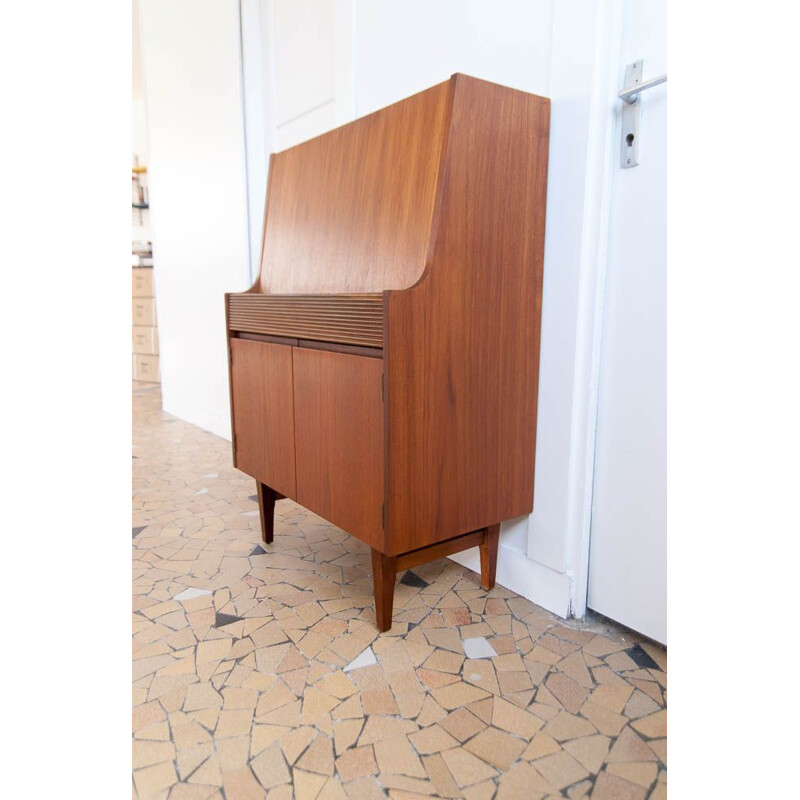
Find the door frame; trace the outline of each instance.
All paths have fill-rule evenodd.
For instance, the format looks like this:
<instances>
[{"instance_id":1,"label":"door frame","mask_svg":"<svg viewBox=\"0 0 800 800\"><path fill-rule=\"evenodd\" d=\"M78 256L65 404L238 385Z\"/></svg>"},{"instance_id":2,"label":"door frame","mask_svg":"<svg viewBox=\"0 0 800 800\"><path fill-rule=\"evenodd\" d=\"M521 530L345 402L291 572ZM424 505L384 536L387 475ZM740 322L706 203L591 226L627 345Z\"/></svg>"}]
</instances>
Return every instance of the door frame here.
<instances>
[{"instance_id":1,"label":"door frame","mask_svg":"<svg viewBox=\"0 0 800 800\"><path fill-rule=\"evenodd\" d=\"M592 507L604 308L614 171L618 168L618 150L616 138L620 122L620 102L617 96L621 79L621 53L624 0L599 0L595 7L595 15L582 35L575 35L575 20L567 8L554 8L552 55L551 60L554 127L560 123L555 115L560 113L574 119L562 121L579 125L579 134L586 140L579 251L579 270L573 369L573 389L570 416L569 456L564 569L569 579L569 614L578 618L585 617L587 607ZM569 91L570 82L576 84L584 102L576 104ZM587 66L586 46L595 47ZM529 554L532 546L532 527L529 523ZM560 102L567 107L562 113L555 105ZM569 134L567 146L575 141L576 136Z\"/></svg>"}]
</instances>

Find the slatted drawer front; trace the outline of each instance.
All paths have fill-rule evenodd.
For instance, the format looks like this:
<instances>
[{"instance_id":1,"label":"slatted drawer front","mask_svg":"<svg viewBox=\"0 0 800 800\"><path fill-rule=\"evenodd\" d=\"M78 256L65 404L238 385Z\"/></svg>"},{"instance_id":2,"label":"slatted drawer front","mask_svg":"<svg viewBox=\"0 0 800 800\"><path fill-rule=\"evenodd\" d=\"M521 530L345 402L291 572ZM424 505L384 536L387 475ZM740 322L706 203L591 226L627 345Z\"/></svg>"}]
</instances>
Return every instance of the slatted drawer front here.
<instances>
[{"instance_id":1,"label":"slatted drawer front","mask_svg":"<svg viewBox=\"0 0 800 800\"><path fill-rule=\"evenodd\" d=\"M229 327L231 331L291 337L380 348L383 344L383 307L381 294L335 295L273 295L249 293L229 295Z\"/></svg>"}]
</instances>

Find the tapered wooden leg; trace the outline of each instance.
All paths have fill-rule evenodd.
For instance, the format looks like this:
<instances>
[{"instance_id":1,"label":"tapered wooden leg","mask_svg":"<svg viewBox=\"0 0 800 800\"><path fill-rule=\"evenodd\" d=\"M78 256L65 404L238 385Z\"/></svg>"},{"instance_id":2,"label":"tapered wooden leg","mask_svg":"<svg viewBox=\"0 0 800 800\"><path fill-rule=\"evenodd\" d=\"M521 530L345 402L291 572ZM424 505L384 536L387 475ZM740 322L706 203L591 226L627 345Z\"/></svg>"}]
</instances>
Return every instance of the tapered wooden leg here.
<instances>
[{"instance_id":1,"label":"tapered wooden leg","mask_svg":"<svg viewBox=\"0 0 800 800\"><path fill-rule=\"evenodd\" d=\"M262 539L265 544L273 543L274 535L274 510L275 502L278 497L277 493L268 486L258 481L256 483L262 533Z\"/></svg>"},{"instance_id":2,"label":"tapered wooden leg","mask_svg":"<svg viewBox=\"0 0 800 800\"><path fill-rule=\"evenodd\" d=\"M485 528L484 541L479 545L481 574L481 586L487 591L492 589L495 585L497 559L500 525L496 524Z\"/></svg>"},{"instance_id":3,"label":"tapered wooden leg","mask_svg":"<svg viewBox=\"0 0 800 800\"><path fill-rule=\"evenodd\" d=\"M372 561L376 618L378 630L382 632L389 630L392 624L393 598L396 574L396 557L387 556L372 548Z\"/></svg>"}]
</instances>

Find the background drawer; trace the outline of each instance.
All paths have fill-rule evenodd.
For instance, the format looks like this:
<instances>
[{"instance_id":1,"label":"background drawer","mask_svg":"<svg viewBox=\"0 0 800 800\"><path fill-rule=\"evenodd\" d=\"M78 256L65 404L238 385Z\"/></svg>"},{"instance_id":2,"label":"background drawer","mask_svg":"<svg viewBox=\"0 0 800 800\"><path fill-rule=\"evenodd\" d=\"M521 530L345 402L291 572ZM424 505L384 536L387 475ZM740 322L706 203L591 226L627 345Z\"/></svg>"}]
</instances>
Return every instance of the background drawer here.
<instances>
[{"instance_id":1,"label":"background drawer","mask_svg":"<svg viewBox=\"0 0 800 800\"><path fill-rule=\"evenodd\" d=\"M138 326L133 326L132 331L132 352L136 354L151 355L158 355L158 339L156 327Z\"/></svg>"},{"instance_id":2,"label":"background drawer","mask_svg":"<svg viewBox=\"0 0 800 800\"><path fill-rule=\"evenodd\" d=\"M159 382L159 357L154 355L143 355L135 354L133 357L133 379L142 381L153 382Z\"/></svg>"},{"instance_id":3,"label":"background drawer","mask_svg":"<svg viewBox=\"0 0 800 800\"><path fill-rule=\"evenodd\" d=\"M132 268L132 293L133 297L154 297L153 269L149 268Z\"/></svg>"},{"instance_id":4,"label":"background drawer","mask_svg":"<svg viewBox=\"0 0 800 800\"><path fill-rule=\"evenodd\" d=\"M156 326L155 300L152 298L134 298L132 308L133 326Z\"/></svg>"}]
</instances>

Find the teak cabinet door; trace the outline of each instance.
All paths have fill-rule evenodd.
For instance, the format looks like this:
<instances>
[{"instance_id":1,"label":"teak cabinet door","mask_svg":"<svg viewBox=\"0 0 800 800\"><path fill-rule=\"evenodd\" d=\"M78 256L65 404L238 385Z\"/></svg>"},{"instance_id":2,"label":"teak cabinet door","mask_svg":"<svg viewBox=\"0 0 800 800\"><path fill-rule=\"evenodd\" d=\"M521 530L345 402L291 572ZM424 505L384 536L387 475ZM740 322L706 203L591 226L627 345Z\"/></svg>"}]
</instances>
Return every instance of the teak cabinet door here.
<instances>
[{"instance_id":1,"label":"teak cabinet door","mask_svg":"<svg viewBox=\"0 0 800 800\"><path fill-rule=\"evenodd\" d=\"M299 503L369 544L383 549L382 509L384 490L383 406L381 391L383 363L380 359L317 350L294 348L295 429L297 472L297 499Z\"/></svg>"},{"instance_id":2,"label":"teak cabinet door","mask_svg":"<svg viewBox=\"0 0 800 800\"><path fill-rule=\"evenodd\" d=\"M293 498L296 492L292 358L292 348L287 346L235 338L231 342L231 374L233 417L235 444L235 466L280 493Z\"/></svg>"}]
</instances>

